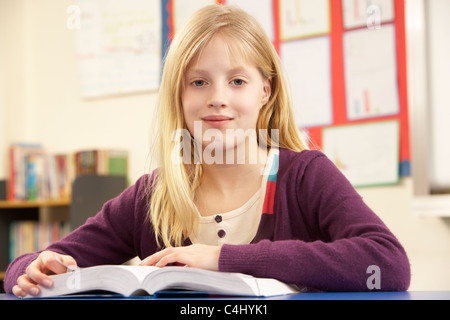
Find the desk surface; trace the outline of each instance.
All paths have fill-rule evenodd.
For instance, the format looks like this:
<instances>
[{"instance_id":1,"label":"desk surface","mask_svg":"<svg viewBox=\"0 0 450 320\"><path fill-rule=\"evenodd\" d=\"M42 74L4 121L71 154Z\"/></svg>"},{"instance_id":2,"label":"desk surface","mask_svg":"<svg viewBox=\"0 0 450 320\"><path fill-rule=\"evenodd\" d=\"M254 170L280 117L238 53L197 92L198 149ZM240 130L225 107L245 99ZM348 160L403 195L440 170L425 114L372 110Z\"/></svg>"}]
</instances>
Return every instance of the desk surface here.
<instances>
[{"instance_id":1,"label":"desk surface","mask_svg":"<svg viewBox=\"0 0 450 320\"><path fill-rule=\"evenodd\" d=\"M381 292L361 293L357 292L347 293L303 293L269 298L265 299L257 299L260 300L450 300L450 291L420 291L415 292ZM124 300L128 299L135 300L165 300L161 298L155 299L152 297L139 297L125 298L116 296L106 299L117 299ZM4 294L0 294L0 300L20 300L13 295ZM197 300L223 300L224 298L193 298ZM238 299L248 300L248 298L226 298L224 300L240 300ZM181 298L181 300L189 300L193 299L192 295L185 298ZM97 295L96 297L89 297L88 299L93 300L100 299ZM51 299L54 300L66 300L63 298L58 299Z\"/></svg>"}]
</instances>

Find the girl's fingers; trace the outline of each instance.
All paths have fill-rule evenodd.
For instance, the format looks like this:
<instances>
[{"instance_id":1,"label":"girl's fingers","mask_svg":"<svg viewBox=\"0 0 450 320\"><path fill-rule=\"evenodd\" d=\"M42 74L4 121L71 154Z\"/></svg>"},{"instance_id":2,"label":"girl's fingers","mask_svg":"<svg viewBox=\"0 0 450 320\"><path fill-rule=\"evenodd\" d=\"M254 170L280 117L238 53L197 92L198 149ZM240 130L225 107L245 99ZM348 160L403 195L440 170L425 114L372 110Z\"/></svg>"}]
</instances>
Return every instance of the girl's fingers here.
<instances>
[{"instance_id":1,"label":"girl's fingers","mask_svg":"<svg viewBox=\"0 0 450 320\"><path fill-rule=\"evenodd\" d=\"M63 255L55 253L51 253L43 257L42 261L43 265L43 267L52 273L57 274L65 273L71 266L77 266L76 262L71 256Z\"/></svg>"},{"instance_id":2,"label":"girl's fingers","mask_svg":"<svg viewBox=\"0 0 450 320\"><path fill-rule=\"evenodd\" d=\"M43 266L42 262L38 257L38 259L34 261L27 267L26 274L25 276L27 280L36 284L42 285L46 287L51 287L53 283L52 280L46 273L48 270ZM18 283L24 290L24 287L20 284L18 279ZM25 291L29 292L29 291L25 289ZM20 276L19 279L21 278Z\"/></svg>"},{"instance_id":3,"label":"girl's fingers","mask_svg":"<svg viewBox=\"0 0 450 320\"><path fill-rule=\"evenodd\" d=\"M187 247L169 248L165 249L150 256L143 260L140 264L142 266L150 266L163 267L173 263L178 263L184 265L192 266L191 267L218 271L218 263L220 251L220 247L200 245L192 245Z\"/></svg>"},{"instance_id":4,"label":"girl's fingers","mask_svg":"<svg viewBox=\"0 0 450 320\"><path fill-rule=\"evenodd\" d=\"M13 294L17 296L18 297L24 297L28 294L18 285L15 285L12 290Z\"/></svg>"},{"instance_id":5,"label":"girl's fingers","mask_svg":"<svg viewBox=\"0 0 450 320\"><path fill-rule=\"evenodd\" d=\"M38 295L40 291L38 285L46 287L50 287L54 284L51 278L48 274L59 274L67 272L67 268L71 266L76 266L76 262L72 257L48 251L43 251L37 259L30 263L26 270L26 274L20 276L17 280L17 285L13 287L13 292L16 296L23 297L29 294L34 296Z\"/></svg>"},{"instance_id":6,"label":"girl's fingers","mask_svg":"<svg viewBox=\"0 0 450 320\"><path fill-rule=\"evenodd\" d=\"M176 248L167 248L152 255L143 260L139 265L142 266L157 266L157 265L161 259L167 255L172 253L175 249Z\"/></svg>"},{"instance_id":7,"label":"girl's fingers","mask_svg":"<svg viewBox=\"0 0 450 320\"><path fill-rule=\"evenodd\" d=\"M15 292L17 292L16 296L19 296L24 297L29 294L34 296L38 295L40 291L38 287L28 276L29 275L23 275L18 278L17 282L17 286L15 286Z\"/></svg>"}]
</instances>

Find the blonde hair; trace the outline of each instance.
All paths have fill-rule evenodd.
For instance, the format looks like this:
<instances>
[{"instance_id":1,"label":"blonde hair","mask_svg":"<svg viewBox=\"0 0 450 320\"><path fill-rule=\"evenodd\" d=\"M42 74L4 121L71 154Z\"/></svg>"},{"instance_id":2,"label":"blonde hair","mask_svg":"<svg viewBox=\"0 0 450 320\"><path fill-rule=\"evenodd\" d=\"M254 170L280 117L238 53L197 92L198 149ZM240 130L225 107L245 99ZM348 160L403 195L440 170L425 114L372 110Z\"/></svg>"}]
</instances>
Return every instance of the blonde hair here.
<instances>
[{"instance_id":1,"label":"blonde hair","mask_svg":"<svg viewBox=\"0 0 450 320\"><path fill-rule=\"evenodd\" d=\"M202 164L174 163L172 154L179 142L175 141L174 134L178 129L186 129L181 98L184 89L185 75L190 65L198 56L214 35L220 35L237 43L243 57L257 65L265 79L271 78L271 98L261 110L256 129L279 129L277 146L295 151L300 151L306 148L299 136L294 120L290 97L277 54L270 40L255 18L244 11L233 6L211 5L197 11L175 36L165 59L165 65L161 83L159 101L159 138L157 150L159 157L159 168L149 189L149 206L148 213L157 241L162 240L165 246L181 246L195 227L197 220L196 208L194 202L194 194L201 181L202 173ZM273 146L269 135L264 143L268 146Z\"/></svg>"}]
</instances>

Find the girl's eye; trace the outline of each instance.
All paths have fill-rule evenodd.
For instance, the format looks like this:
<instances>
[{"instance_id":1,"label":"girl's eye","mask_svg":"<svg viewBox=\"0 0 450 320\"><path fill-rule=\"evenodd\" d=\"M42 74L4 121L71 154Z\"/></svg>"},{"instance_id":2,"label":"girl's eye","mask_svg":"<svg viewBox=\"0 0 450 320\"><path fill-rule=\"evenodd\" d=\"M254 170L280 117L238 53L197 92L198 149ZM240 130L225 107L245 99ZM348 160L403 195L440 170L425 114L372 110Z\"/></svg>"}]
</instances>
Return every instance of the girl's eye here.
<instances>
[{"instance_id":1,"label":"girl's eye","mask_svg":"<svg viewBox=\"0 0 450 320\"><path fill-rule=\"evenodd\" d=\"M193 85L197 87L201 87L205 85L205 81L201 80L197 80L193 82Z\"/></svg>"},{"instance_id":2,"label":"girl's eye","mask_svg":"<svg viewBox=\"0 0 450 320\"><path fill-rule=\"evenodd\" d=\"M233 85L240 86L244 85L245 81L244 83L244 80L240 79L236 79L232 81Z\"/></svg>"}]
</instances>

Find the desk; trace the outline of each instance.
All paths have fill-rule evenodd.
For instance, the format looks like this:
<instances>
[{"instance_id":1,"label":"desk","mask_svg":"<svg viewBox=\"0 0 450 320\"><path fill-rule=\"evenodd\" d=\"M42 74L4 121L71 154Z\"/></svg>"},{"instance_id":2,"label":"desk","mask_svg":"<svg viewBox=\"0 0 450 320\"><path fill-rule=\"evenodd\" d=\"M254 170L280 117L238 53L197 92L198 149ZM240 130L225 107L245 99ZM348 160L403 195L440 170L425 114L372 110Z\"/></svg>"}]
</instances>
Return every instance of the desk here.
<instances>
[{"instance_id":1,"label":"desk","mask_svg":"<svg viewBox=\"0 0 450 320\"><path fill-rule=\"evenodd\" d=\"M362 292L340 293L314 293L298 294L290 296L284 296L283 299L290 300L360 300L364 300L368 301L375 300L450 300L450 291L430 291L428 292L424 291L422 292Z\"/></svg>"},{"instance_id":2,"label":"desk","mask_svg":"<svg viewBox=\"0 0 450 320\"><path fill-rule=\"evenodd\" d=\"M267 298L258 298L254 299L244 298L202 298L186 296L186 298L175 298L177 299L160 298L156 299L152 297L136 297L126 298L118 296L105 298L109 300L147 300L160 301L175 300L180 301L184 300L189 301L193 300L198 301L219 301L228 300L237 301L241 300L262 301L277 301L281 300L292 301L307 301L316 300L320 301L329 300L363 300L367 301L378 300L450 300L450 291L420 291L415 292L370 292L362 293L358 292L344 293L302 293L291 295ZM21 300L13 295L5 294L0 294L0 300ZM77 300L96 300L105 299L97 296L93 298L82 298ZM44 301L45 299L29 299L21 301ZM68 300L63 298L55 298L57 299L46 299L48 300Z\"/></svg>"}]
</instances>

